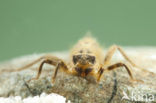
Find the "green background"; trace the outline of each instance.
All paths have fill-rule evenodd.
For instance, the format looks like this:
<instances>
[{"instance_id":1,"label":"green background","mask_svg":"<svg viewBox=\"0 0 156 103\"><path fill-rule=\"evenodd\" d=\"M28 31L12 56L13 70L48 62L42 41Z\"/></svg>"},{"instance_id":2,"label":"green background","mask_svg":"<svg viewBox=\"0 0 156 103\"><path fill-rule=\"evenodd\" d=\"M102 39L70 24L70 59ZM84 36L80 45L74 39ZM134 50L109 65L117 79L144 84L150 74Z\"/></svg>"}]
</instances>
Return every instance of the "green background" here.
<instances>
[{"instance_id":1,"label":"green background","mask_svg":"<svg viewBox=\"0 0 156 103\"><path fill-rule=\"evenodd\" d=\"M96 37L102 45L108 46L113 44L117 44L125 46L155 46L156 44L156 0L40 0L0 0L0 61L8 60L15 57L24 55L28 54L67 50L79 39L83 37L88 30L92 31L94 37Z\"/></svg>"}]
</instances>

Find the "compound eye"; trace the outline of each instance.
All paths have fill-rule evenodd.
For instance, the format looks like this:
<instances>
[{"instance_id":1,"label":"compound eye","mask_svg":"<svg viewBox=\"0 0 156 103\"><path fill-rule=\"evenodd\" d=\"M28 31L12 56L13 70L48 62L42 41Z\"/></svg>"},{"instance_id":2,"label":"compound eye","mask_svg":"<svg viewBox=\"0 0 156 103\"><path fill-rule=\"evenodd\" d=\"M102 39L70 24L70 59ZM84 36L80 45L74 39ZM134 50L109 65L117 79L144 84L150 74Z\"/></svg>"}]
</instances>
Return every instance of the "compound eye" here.
<instances>
[{"instance_id":1,"label":"compound eye","mask_svg":"<svg viewBox=\"0 0 156 103\"><path fill-rule=\"evenodd\" d=\"M73 63L76 64L77 63L80 58L81 60L81 55L74 55L73 58Z\"/></svg>"},{"instance_id":2,"label":"compound eye","mask_svg":"<svg viewBox=\"0 0 156 103\"><path fill-rule=\"evenodd\" d=\"M87 60L93 64L95 63L95 56L89 56L88 55Z\"/></svg>"}]
</instances>

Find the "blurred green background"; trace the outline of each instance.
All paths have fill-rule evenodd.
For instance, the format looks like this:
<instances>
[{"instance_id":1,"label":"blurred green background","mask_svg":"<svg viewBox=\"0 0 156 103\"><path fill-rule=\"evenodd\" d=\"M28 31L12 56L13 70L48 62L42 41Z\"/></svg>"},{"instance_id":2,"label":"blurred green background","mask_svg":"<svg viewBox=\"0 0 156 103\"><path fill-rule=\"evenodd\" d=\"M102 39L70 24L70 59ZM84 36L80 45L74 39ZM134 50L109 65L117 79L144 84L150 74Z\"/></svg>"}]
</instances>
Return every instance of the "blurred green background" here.
<instances>
[{"instance_id":1,"label":"blurred green background","mask_svg":"<svg viewBox=\"0 0 156 103\"><path fill-rule=\"evenodd\" d=\"M0 61L8 60L15 57L24 55L29 54L46 52L55 51L62 51L70 49L74 43L76 43L78 39L82 38L88 30L92 31L94 37L96 37L102 45L108 46L113 44L117 44L125 46L155 46L156 44L155 39L156 41L156 0L0 0Z\"/></svg>"}]
</instances>

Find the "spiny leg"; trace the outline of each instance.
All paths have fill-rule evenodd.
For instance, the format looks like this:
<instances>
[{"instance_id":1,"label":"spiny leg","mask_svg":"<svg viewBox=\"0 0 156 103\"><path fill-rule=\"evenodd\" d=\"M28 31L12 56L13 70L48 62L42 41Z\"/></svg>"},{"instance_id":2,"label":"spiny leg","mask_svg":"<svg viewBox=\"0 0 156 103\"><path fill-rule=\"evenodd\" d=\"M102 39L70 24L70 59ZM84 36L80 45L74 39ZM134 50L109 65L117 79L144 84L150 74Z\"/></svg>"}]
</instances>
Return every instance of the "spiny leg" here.
<instances>
[{"instance_id":1,"label":"spiny leg","mask_svg":"<svg viewBox=\"0 0 156 103\"><path fill-rule=\"evenodd\" d=\"M8 72L14 72L21 71L27 69L33 65L37 63L43 59L43 57L41 57L31 63L26 65L22 67L17 69L12 69L14 70L10 69L8 70L6 69L2 70L1 73Z\"/></svg>"},{"instance_id":2,"label":"spiny leg","mask_svg":"<svg viewBox=\"0 0 156 103\"><path fill-rule=\"evenodd\" d=\"M104 71L103 67L102 69L101 67L98 72L97 82L98 81L99 82Z\"/></svg>"},{"instance_id":3,"label":"spiny leg","mask_svg":"<svg viewBox=\"0 0 156 103\"><path fill-rule=\"evenodd\" d=\"M66 73L71 74L75 74L75 72L71 71L69 71L66 65L63 61L63 60L60 59L54 56L50 55L46 54L48 55L45 55L41 57L29 64L25 65L25 66L18 69L13 70L3 71L4 72L12 72L21 71L27 69L40 61L43 60L38 69L38 73L36 77L29 80L28 82L35 79L35 80L39 78L41 74L42 68L45 63L50 64L54 66L56 66L55 72L53 77L52 78L52 82L54 82L59 68L63 69Z\"/></svg>"},{"instance_id":4,"label":"spiny leg","mask_svg":"<svg viewBox=\"0 0 156 103\"><path fill-rule=\"evenodd\" d=\"M125 68L127 71L131 79L131 80L135 81L135 79L134 79L131 71L126 64L122 63L118 63L111 65L104 69L102 68L100 68L98 72L98 76L97 81L100 81L100 79L102 75L104 72L105 71L110 71L119 67L125 67Z\"/></svg>"},{"instance_id":5,"label":"spiny leg","mask_svg":"<svg viewBox=\"0 0 156 103\"><path fill-rule=\"evenodd\" d=\"M26 65L20 68L12 70L2 70L2 74L4 72L14 72L21 71L27 69L37 63L44 59L52 58L59 59L57 57L47 54L48 55L41 56L41 57Z\"/></svg>"},{"instance_id":6,"label":"spiny leg","mask_svg":"<svg viewBox=\"0 0 156 103\"><path fill-rule=\"evenodd\" d=\"M59 69L63 69L63 71L69 74L73 74L73 72L71 70L70 72L66 64L62 61L61 61L59 62L58 63L55 69L54 75L52 77L52 83L54 83L57 75L57 73Z\"/></svg>"},{"instance_id":7,"label":"spiny leg","mask_svg":"<svg viewBox=\"0 0 156 103\"><path fill-rule=\"evenodd\" d=\"M111 59L116 50L117 49L115 45L114 45L110 47L104 59L104 65L106 65L110 64Z\"/></svg>"},{"instance_id":8,"label":"spiny leg","mask_svg":"<svg viewBox=\"0 0 156 103\"><path fill-rule=\"evenodd\" d=\"M119 51L126 60L133 66L138 68L142 70L142 71L148 73L146 72L151 73L150 71L146 70L145 69L138 66L133 62L132 63L132 59L131 61L130 59L123 50L122 48L116 45L112 45L114 46L111 46L106 55L104 61L104 65L109 65L111 59L116 50L120 50ZM153 73L152 72L152 74L153 74Z\"/></svg>"},{"instance_id":9,"label":"spiny leg","mask_svg":"<svg viewBox=\"0 0 156 103\"><path fill-rule=\"evenodd\" d=\"M48 63L46 64L51 64L51 61L47 59L43 61L40 65L38 69L38 72L36 77L29 80L28 82L32 80L37 80L40 76L42 71L43 65L43 64Z\"/></svg>"},{"instance_id":10,"label":"spiny leg","mask_svg":"<svg viewBox=\"0 0 156 103\"><path fill-rule=\"evenodd\" d=\"M136 64L132 62L129 58L121 48L122 47L116 46L118 45L114 45L110 47L105 57L104 61L104 65L109 64L112 57L116 50L120 50L119 51L122 55L131 65L136 66Z\"/></svg>"},{"instance_id":11,"label":"spiny leg","mask_svg":"<svg viewBox=\"0 0 156 103\"><path fill-rule=\"evenodd\" d=\"M40 77L43 66L45 63L50 64L57 67L55 69L54 76L52 78L52 83L56 82L55 81L56 76L59 68L63 69L65 72L69 73L68 69L66 65L62 60L55 57L51 57L50 59L49 56L47 60L46 58L40 65L38 71L38 73L36 77L29 80L29 81L38 79Z\"/></svg>"},{"instance_id":12,"label":"spiny leg","mask_svg":"<svg viewBox=\"0 0 156 103\"><path fill-rule=\"evenodd\" d=\"M114 69L117 69L119 67L124 67L127 71L132 81L133 80L134 80L132 73L130 69L126 64L122 63L117 63L112 65L111 65L106 68L106 70L110 71Z\"/></svg>"}]
</instances>

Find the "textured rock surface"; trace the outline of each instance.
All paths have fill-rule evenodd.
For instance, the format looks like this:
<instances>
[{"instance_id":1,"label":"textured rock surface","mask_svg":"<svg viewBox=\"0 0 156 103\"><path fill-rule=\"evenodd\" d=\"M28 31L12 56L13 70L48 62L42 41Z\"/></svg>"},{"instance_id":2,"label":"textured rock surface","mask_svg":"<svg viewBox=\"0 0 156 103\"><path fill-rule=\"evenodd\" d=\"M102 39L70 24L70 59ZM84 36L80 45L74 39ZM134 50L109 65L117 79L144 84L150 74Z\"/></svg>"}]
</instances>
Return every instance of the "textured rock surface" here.
<instances>
[{"instance_id":1,"label":"textured rock surface","mask_svg":"<svg viewBox=\"0 0 156 103\"><path fill-rule=\"evenodd\" d=\"M80 77L68 75L62 72L58 73L55 84L50 83L52 74L53 76L54 67L49 65L45 65L42 73L40 79L36 80L32 80L31 82L26 82L31 78L36 76L39 63L25 70L18 72L9 72L1 73L5 70L16 69L30 63L35 60L39 57L45 54L38 54L21 57L7 62L1 63L0 68L0 97L16 96L20 96L23 98L30 96L34 96L39 95L44 92L47 93L56 93L61 95L65 97L69 100L74 103L125 103L129 102L129 103L137 101L142 102L151 101L156 103L156 49L152 48L124 48L129 57L138 65L154 73L155 74L149 73L145 73L137 68L131 66L132 71L135 78L144 82L145 83L139 82L131 82L127 72L124 68L119 68L110 72L105 73L99 84L89 82L85 79ZM113 57L112 64L121 61L130 65L130 64L123 59L121 55L117 52ZM59 53L52 53L50 54L55 55L65 60L69 59L68 58L68 52L63 52ZM126 98L127 94L127 100L122 97Z\"/></svg>"}]
</instances>

